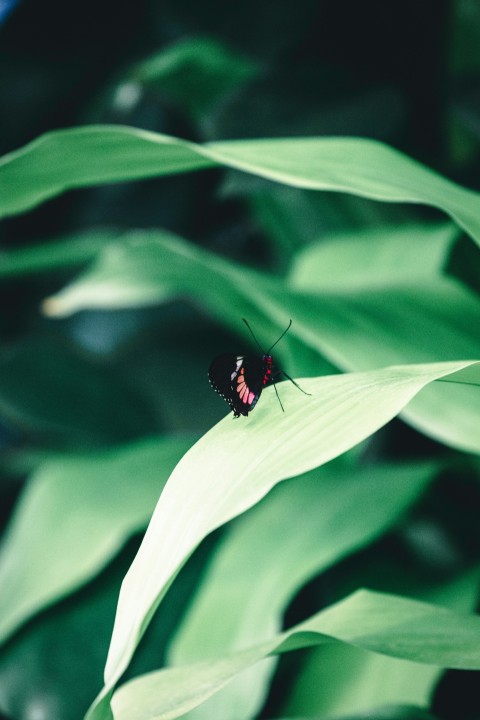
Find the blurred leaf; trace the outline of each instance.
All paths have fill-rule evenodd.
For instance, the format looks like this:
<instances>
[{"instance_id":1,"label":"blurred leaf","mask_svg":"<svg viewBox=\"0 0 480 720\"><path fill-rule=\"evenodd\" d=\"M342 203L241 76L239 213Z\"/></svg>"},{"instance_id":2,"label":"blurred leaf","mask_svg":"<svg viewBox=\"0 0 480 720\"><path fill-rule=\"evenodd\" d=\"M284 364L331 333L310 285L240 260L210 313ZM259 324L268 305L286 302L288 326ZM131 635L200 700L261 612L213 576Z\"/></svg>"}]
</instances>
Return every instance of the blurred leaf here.
<instances>
[{"instance_id":1,"label":"blurred leaf","mask_svg":"<svg viewBox=\"0 0 480 720\"><path fill-rule=\"evenodd\" d=\"M270 241L270 251L282 261L282 265L288 267L288 263L302 247L320 239L324 240L339 233L365 233L368 228L386 227L386 232L393 227L399 227L407 222L410 213L406 207L393 204L379 203L352 195L335 193L321 193L270 183L243 173L232 172L227 175L222 187L223 196L247 196L252 214L264 233Z\"/></svg>"},{"instance_id":2,"label":"blurred leaf","mask_svg":"<svg viewBox=\"0 0 480 720\"><path fill-rule=\"evenodd\" d=\"M169 653L172 664L177 665L215 657L270 637L281 629L282 616L288 603L301 586L314 575L371 540L392 525L421 494L439 466L429 463L410 465L344 468L341 464L333 462L306 475L283 483L273 489L269 495L236 522L216 553L193 604L173 642ZM250 717L258 712L264 699L273 666L262 663L247 676L243 674L207 702L188 715L193 719L208 718Z\"/></svg>"},{"instance_id":3,"label":"blurred leaf","mask_svg":"<svg viewBox=\"0 0 480 720\"><path fill-rule=\"evenodd\" d=\"M40 714L49 720L77 720L83 716L101 683L102 673L121 583L139 545L140 537L136 534L115 556L104 570L84 587L34 617L0 648L0 716L32 720ZM137 675L164 664L165 645L183 613L208 556L212 543L208 542L203 544L178 575L173 584L133 662L130 671Z\"/></svg>"},{"instance_id":4,"label":"blurred leaf","mask_svg":"<svg viewBox=\"0 0 480 720\"><path fill-rule=\"evenodd\" d=\"M219 659L150 673L125 684L114 694L112 702L115 720L171 719L180 716L219 690L237 674L266 656L339 640L367 650L420 663L469 669L480 669L480 618L474 615L462 614L443 608L391 595L381 594L363 590L320 612L286 632L260 644Z\"/></svg>"},{"instance_id":5,"label":"blurred leaf","mask_svg":"<svg viewBox=\"0 0 480 720\"><path fill-rule=\"evenodd\" d=\"M430 280L441 275L450 251L460 234L458 228L449 223L431 225L418 223L394 227L368 228L350 233L339 233L331 235L297 253L290 275L291 284L300 290L313 292L336 291L353 293L385 288L397 285L410 286L421 281Z\"/></svg>"},{"instance_id":6,"label":"blurred leaf","mask_svg":"<svg viewBox=\"0 0 480 720\"><path fill-rule=\"evenodd\" d=\"M118 233L104 230L98 231L92 230L87 234L73 235L64 240L59 240L55 242L44 242L40 244L15 250L4 251L0 253L0 279L7 279L40 273L49 273L53 271L73 268L84 265L94 259L110 240L114 240Z\"/></svg>"},{"instance_id":7,"label":"blurred leaf","mask_svg":"<svg viewBox=\"0 0 480 720\"><path fill-rule=\"evenodd\" d=\"M425 227L416 229L410 240L400 231L387 234L382 238L380 233L359 234L358 244L352 239L340 238L337 246L337 263L332 260L332 244L328 242L307 248L298 257L292 273L292 284L298 290L315 292L321 305L321 314L314 311L316 303L311 303L311 311L307 311L308 302L297 303L295 308L303 313L304 322L296 315L297 333L302 323L306 331L304 338L316 327L317 336L324 344L324 353L345 370L357 370L401 360L418 361L453 357L458 351L462 357L476 356L478 339L472 330L480 320L480 305L476 296L448 278L435 277L446 258L447 251L454 237L445 225L443 230ZM466 387L450 388L440 401L436 388L429 388L404 411L403 417L416 428L446 443L467 451L473 448L476 433L474 419L479 409L479 398ZM442 409L444 400L448 405L448 418ZM434 251L436 231L439 246ZM369 236L371 243L366 253ZM403 260L399 256L406 250ZM412 248L416 239L417 249Z\"/></svg>"},{"instance_id":8,"label":"blurred leaf","mask_svg":"<svg viewBox=\"0 0 480 720\"><path fill-rule=\"evenodd\" d=\"M83 591L74 594L35 617L0 649L0 716L16 719L33 720L38 716L52 720L77 720L82 717L99 686L105 654L107 650L111 625L121 580L133 556L136 544L132 542L105 572Z\"/></svg>"},{"instance_id":9,"label":"blurred leaf","mask_svg":"<svg viewBox=\"0 0 480 720\"><path fill-rule=\"evenodd\" d=\"M478 76L480 69L480 58L478 50L480 39L480 8L474 0L456 0L452 7L451 42L449 46L449 69L453 76L461 77Z\"/></svg>"},{"instance_id":10,"label":"blurred leaf","mask_svg":"<svg viewBox=\"0 0 480 720\"><path fill-rule=\"evenodd\" d=\"M376 708L382 707L385 703L410 703L428 707L429 697L436 682L441 674L441 669L433 666L420 666L416 663L406 660L378 655L351 646L337 645L324 645L310 652L294 683L292 695L282 712L288 717L330 717L341 718L345 714L363 711L362 716L369 719Z\"/></svg>"},{"instance_id":11,"label":"blurred leaf","mask_svg":"<svg viewBox=\"0 0 480 720\"><path fill-rule=\"evenodd\" d=\"M133 389L125 378L118 375L106 364L99 362L98 357L79 351L78 347L52 336L39 335L14 346L5 346L0 353L0 413L11 422L25 431L42 438L46 443L101 445L126 439L130 439L155 430L155 423L148 402Z\"/></svg>"},{"instance_id":12,"label":"blurred leaf","mask_svg":"<svg viewBox=\"0 0 480 720\"><path fill-rule=\"evenodd\" d=\"M228 416L205 435L182 459L172 474L162 494L138 554L123 583L105 674L105 687L98 699L100 714L108 693L126 668L151 618L172 580L195 548L207 534L255 504L277 483L323 464L353 447L391 419L428 383L469 366L468 362L391 367L367 373L303 379L302 384L313 397L307 398L291 386L281 388L287 412L280 417L272 388L267 388L256 412L240 424ZM270 419L276 410L278 418L274 424ZM478 374L480 365L474 365Z\"/></svg>"},{"instance_id":13,"label":"blurred leaf","mask_svg":"<svg viewBox=\"0 0 480 720\"><path fill-rule=\"evenodd\" d=\"M91 456L66 456L44 462L33 475L20 499L2 544L0 558L0 641L4 640L33 614L78 588L99 572L132 534L146 525L162 487L174 466L191 445L191 438L156 438Z\"/></svg>"},{"instance_id":14,"label":"blurred leaf","mask_svg":"<svg viewBox=\"0 0 480 720\"><path fill-rule=\"evenodd\" d=\"M220 102L228 95L258 74L259 69L256 63L231 50L224 44L212 38L202 37L194 37L181 40L163 49L158 53L139 64L132 72L133 77L141 83L155 87L198 121L202 115Z\"/></svg>"},{"instance_id":15,"label":"blurred leaf","mask_svg":"<svg viewBox=\"0 0 480 720\"><path fill-rule=\"evenodd\" d=\"M305 261L298 260L307 270L297 277L294 270L291 286L271 275L254 271L199 249L170 234L152 231L129 234L123 243L112 244L101 254L92 268L43 304L48 314L62 316L81 309L96 307L110 308L151 304L187 294L198 301L227 326L240 325L240 317L247 317L260 337L271 336L273 326L280 335L290 318L294 319L289 337L321 354L337 367L350 371L363 370L400 362L420 362L480 357L480 343L476 329L480 324L480 302L476 295L449 278L438 276L436 270L441 263L442 252L429 253L419 250L424 260L423 278L421 282L408 275L407 262L397 267L398 280L390 264L388 248L397 256L397 241L404 237L401 230L380 240L384 250L372 264L385 274L385 286L358 287L356 292L350 290L350 281L356 274L357 250L353 242L349 246L352 258L336 265L336 281L331 280L332 263L324 268L322 251L313 246L305 250ZM456 386L445 391L436 386L430 388L408 408L404 416L414 427L452 446L472 452L478 448L477 422L480 409L480 398L467 387ZM453 236L444 224L434 227L416 225L415 237L432 249L436 232L440 249L446 252ZM299 373L315 375L323 371L312 352L308 365L296 365ZM288 345L280 344L277 350L281 358ZM318 291L311 292L317 277ZM416 252L409 261L416 266ZM321 289L324 276L327 290ZM301 284L306 280L308 294ZM372 247L379 236L373 235Z\"/></svg>"},{"instance_id":16,"label":"blurred leaf","mask_svg":"<svg viewBox=\"0 0 480 720\"><path fill-rule=\"evenodd\" d=\"M172 137L121 126L91 126L48 133L23 148L4 156L0 163L0 203L2 216L23 212L66 190L105 183L185 172L220 165L234 168L289 185L307 189L340 191L384 201L421 203L434 206L447 213L480 244L480 216L478 212L478 194L454 183L386 145L371 140L348 138L305 138L229 141L211 143L201 146Z\"/></svg>"}]
</instances>

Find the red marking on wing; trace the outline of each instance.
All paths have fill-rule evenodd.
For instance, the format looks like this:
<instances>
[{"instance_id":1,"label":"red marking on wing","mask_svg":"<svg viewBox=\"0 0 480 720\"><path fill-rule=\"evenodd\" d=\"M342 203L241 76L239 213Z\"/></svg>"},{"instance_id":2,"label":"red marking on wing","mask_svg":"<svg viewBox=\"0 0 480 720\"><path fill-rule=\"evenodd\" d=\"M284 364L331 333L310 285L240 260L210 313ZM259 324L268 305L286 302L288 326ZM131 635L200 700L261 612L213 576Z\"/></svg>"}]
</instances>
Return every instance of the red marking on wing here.
<instances>
[{"instance_id":1,"label":"red marking on wing","mask_svg":"<svg viewBox=\"0 0 480 720\"><path fill-rule=\"evenodd\" d=\"M241 369L237 378L237 391L239 394L239 398L246 404L251 405L255 397L255 395L250 389L245 381L244 372L244 368Z\"/></svg>"}]
</instances>

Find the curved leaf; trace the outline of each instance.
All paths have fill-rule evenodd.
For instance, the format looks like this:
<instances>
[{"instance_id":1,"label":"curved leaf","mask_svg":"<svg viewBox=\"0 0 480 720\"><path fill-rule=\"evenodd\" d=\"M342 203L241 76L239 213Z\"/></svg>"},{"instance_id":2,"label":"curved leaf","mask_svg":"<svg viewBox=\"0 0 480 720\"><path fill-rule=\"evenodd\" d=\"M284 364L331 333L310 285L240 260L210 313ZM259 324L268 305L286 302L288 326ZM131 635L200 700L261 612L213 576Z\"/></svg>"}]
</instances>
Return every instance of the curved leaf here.
<instances>
[{"instance_id":1,"label":"curved leaf","mask_svg":"<svg viewBox=\"0 0 480 720\"><path fill-rule=\"evenodd\" d=\"M334 639L367 650L420 663L452 668L480 669L480 618L475 615L462 614L443 608L391 595L386 595L363 590L357 592L271 640L220 659L150 673L125 684L113 695L112 704L115 720L172 720L198 705L223 687L236 675L269 655L323 644Z\"/></svg>"},{"instance_id":2,"label":"curved leaf","mask_svg":"<svg viewBox=\"0 0 480 720\"><path fill-rule=\"evenodd\" d=\"M347 644L334 644L321 646L307 655L289 691L287 699L281 710L288 717L336 717L362 710L365 717L371 718L372 709L398 703L427 706L442 672L440 668L430 665L421 665L414 662L372 653ZM458 612L474 612L478 598L479 568L446 582L442 581L434 587L430 584L420 586L413 577L415 572L403 576L409 597L449 608ZM392 574L396 577L401 570L396 564L396 552L392 558ZM203 708L203 703L197 711Z\"/></svg>"},{"instance_id":3,"label":"curved leaf","mask_svg":"<svg viewBox=\"0 0 480 720\"><path fill-rule=\"evenodd\" d=\"M219 548L203 580L194 602L172 644L169 655L172 664L178 665L220 656L270 637L280 630L283 613L294 595L311 577L372 540L393 524L420 495L434 476L439 466L429 463L396 466L387 464L373 467L346 466L334 461L303 476L278 485L258 504L237 521ZM263 663L245 677L245 673L189 715L194 720L232 717L232 707L238 717L248 718L256 715L265 699L269 678L275 666Z\"/></svg>"},{"instance_id":4,"label":"curved leaf","mask_svg":"<svg viewBox=\"0 0 480 720\"><path fill-rule=\"evenodd\" d=\"M480 216L478 212L478 194L452 182L392 148L372 140L356 138L304 138L226 141L199 145L168 136L127 127L108 125L84 127L47 133L23 148L7 155L0 162L0 217L25 211L66 190L100 184L185 172L220 165L241 170L278 182L307 189L339 191L383 201L421 203L437 207L449 215L478 242L480 242Z\"/></svg>"},{"instance_id":5,"label":"curved leaf","mask_svg":"<svg viewBox=\"0 0 480 720\"><path fill-rule=\"evenodd\" d=\"M105 688L98 700L106 696L126 668L159 602L182 565L202 539L213 530L255 504L277 483L323 464L357 444L391 419L427 384L446 375L460 371L473 363L459 362L391 367L372 372L305 379L301 381L310 397L306 397L293 386L281 386L286 413L280 414L272 388L267 388L255 413L239 424L228 416L208 432L182 459L173 472L161 496L138 554L123 582L105 673ZM480 364L475 366L480 383ZM275 412L277 419L273 424L271 418Z\"/></svg>"}]
</instances>

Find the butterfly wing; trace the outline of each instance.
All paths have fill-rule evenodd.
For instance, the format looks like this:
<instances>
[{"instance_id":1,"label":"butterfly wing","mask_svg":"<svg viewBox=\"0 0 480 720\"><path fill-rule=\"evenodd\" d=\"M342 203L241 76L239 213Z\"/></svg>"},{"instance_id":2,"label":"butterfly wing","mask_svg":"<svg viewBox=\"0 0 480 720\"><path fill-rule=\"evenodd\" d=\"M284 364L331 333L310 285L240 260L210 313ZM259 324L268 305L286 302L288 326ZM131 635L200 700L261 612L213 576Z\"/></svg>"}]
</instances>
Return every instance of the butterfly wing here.
<instances>
[{"instance_id":1,"label":"butterfly wing","mask_svg":"<svg viewBox=\"0 0 480 720\"><path fill-rule=\"evenodd\" d=\"M263 388L264 369L262 360L254 356L244 356L230 353L217 356L211 363L208 374L211 385L226 401L234 413L235 418L241 415L247 416L257 402Z\"/></svg>"}]
</instances>

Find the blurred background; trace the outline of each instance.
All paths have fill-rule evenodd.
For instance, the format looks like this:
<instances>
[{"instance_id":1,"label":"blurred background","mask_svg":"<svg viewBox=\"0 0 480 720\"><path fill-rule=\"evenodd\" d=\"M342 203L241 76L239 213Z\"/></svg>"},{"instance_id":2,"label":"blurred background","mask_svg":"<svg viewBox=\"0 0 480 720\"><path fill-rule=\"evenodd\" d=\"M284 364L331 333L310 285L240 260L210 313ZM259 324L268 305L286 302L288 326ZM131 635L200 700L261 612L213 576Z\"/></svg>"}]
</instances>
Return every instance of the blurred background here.
<instances>
[{"instance_id":1,"label":"blurred background","mask_svg":"<svg viewBox=\"0 0 480 720\"><path fill-rule=\"evenodd\" d=\"M334 0L278 0L274 5L248 0L236 5L215 0L140 0L135 3L102 0L74 4L51 0L0 0L0 154L10 153L48 131L95 123L125 124L198 142L259 137L344 135L373 138L389 144L468 187L480 190L480 5L474 0L405 0L401 3ZM41 301L67 284L94 256L89 250L47 272L26 272L3 278L0 287L0 498L0 521L5 527L30 473L42 461L60 453L89 453L161 433L195 439L225 414L226 406L210 389L205 375L211 358L220 352L253 348L239 327L224 328L198 304L179 299L151 308L83 312L66 319L50 319L41 314ZM67 192L24 215L4 219L0 228L1 253L35 247L76 232L97 229L166 228L213 253L278 276L288 273L294 253L325 234L412 220L435 220L441 215L432 209L393 206L338 194L301 192L223 168L197 173ZM99 688L119 585L140 540L136 535L98 577L24 626L0 651L0 708L7 718L35 720L79 718ZM440 574L458 563L465 568L480 551L474 513L480 489L467 470L463 486L452 495L448 476L443 481L444 502L435 497L442 541L432 540ZM209 539L183 574L181 593L167 596L160 617L131 673L141 671L162 658L165 631L182 612L182 603L206 562L216 537ZM442 456L443 449L396 420L368 446L369 457ZM466 243L459 242L455 258L465 283L478 290L478 268ZM439 689L441 718L450 718L448 682ZM461 693L468 707L470 674L461 674ZM456 505L450 516L446 511L454 495ZM258 338L267 347L276 337ZM408 542L415 547L415 524ZM72 656L66 638L77 647Z\"/></svg>"}]
</instances>

